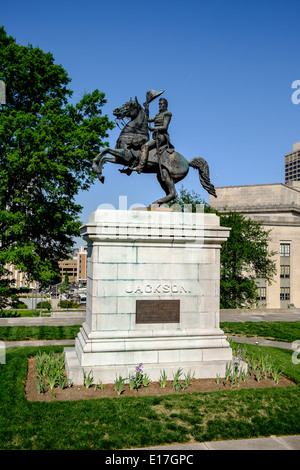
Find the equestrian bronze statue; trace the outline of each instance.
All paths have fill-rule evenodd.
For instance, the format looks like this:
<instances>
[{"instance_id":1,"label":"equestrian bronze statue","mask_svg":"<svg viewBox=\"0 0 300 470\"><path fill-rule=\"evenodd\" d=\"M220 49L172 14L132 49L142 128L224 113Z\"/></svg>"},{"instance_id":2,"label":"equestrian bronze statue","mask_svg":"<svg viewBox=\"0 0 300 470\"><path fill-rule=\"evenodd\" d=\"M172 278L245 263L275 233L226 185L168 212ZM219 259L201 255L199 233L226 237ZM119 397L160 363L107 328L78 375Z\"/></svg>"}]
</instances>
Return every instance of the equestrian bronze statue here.
<instances>
[{"instance_id":1,"label":"equestrian bronze statue","mask_svg":"<svg viewBox=\"0 0 300 470\"><path fill-rule=\"evenodd\" d=\"M198 169L200 182L205 190L210 194L217 198L214 186L210 182L208 162L200 157L195 157L189 161L176 151L170 140L168 129L172 116L168 108L168 101L164 98L159 99L159 113L149 119L149 103L161 95L164 91L149 90L146 95L146 101L142 108L136 97L125 103L120 107L115 109L113 113L117 120L129 119L128 123L123 127L116 144L116 148L104 148L94 160L92 168L97 174L101 182L104 183L102 172L103 165L107 162L118 164L127 167L118 171L130 175L134 171L140 173L155 173L166 196L152 203L159 205L172 201L178 196L174 185L187 176L190 167ZM149 123L154 123L153 127L149 127ZM151 139L149 132L153 133Z\"/></svg>"}]
</instances>

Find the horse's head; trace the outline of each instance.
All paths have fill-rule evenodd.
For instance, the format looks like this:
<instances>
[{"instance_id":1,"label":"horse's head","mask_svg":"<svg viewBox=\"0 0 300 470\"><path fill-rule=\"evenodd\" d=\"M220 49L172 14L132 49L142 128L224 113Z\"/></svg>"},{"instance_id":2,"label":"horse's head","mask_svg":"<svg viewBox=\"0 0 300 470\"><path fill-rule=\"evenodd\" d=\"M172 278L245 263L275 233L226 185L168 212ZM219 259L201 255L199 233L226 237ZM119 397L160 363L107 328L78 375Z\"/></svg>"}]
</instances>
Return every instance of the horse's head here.
<instances>
[{"instance_id":1,"label":"horse's head","mask_svg":"<svg viewBox=\"0 0 300 470\"><path fill-rule=\"evenodd\" d=\"M134 119L138 114L141 108L141 106L138 102L136 96L134 100L132 100L132 98L121 106L113 110L113 115L118 119L129 118Z\"/></svg>"}]
</instances>

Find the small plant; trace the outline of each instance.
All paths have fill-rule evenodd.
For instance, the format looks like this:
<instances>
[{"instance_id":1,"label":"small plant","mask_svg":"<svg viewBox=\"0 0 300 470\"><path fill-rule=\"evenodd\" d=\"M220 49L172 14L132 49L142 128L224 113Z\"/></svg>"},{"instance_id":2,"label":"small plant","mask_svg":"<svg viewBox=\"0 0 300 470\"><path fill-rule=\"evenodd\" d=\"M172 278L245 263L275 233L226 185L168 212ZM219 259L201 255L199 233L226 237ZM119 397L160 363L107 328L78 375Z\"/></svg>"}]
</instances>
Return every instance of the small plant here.
<instances>
[{"instance_id":1,"label":"small plant","mask_svg":"<svg viewBox=\"0 0 300 470\"><path fill-rule=\"evenodd\" d=\"M46 386L45 382L43 378L38 378L38 380L36 382L37 386L37 390L39 394L44 394L46 391Z\"/></svg>"},{"instance_id":2,"label":"small plant","mask_svg":"<svg viewBox=\"0 0 300 470\"><path fill-rule=\"evenodd\" d=\"M182 368L179 368L176 372L173 378L173 380L172 384L175 391L179 391L182 387L182 385L180 381L180 377L182 374Z\"/></svg>"},{"instance_id":3,"label":"small plant","mask_svg":"<svg viewBox=\"0 0 300 470\"><path fill-rule=\"evenodd\" d=\"M147 387L150 385L151 381L149 376L142 371L143 363L139 363L139 364L135 369L135 375L131 375L129 379L129 384L130 390L136 389L138 391L140 387Z\"/></svg>"},{"instance_id":4,"label":"small plant","mask_svg":"<svg viewBox=\"0 0 300 470\"><path fill-rule=\"evenodd\" d=\"M275 383L278 384L283 371L280 371L278 366L276 364L274 367L273 365L272 376L272 377Z\"/></svg>"},{"instance_id":5,"label":"small plant","mask_svg":"<svg viewBox=\"0 0 300 470\"><path fill-rule=\"evenodd\" d=\"M218 387L220 391L220 378L221 380L220 374L216 374L216 382L218 386Z\"/></svg>"},{"instance_id":6,"label":"small plant","mask_svg":"<svg viewBox=\"0 0 300 470\"><path fill-rule=\"evenodd\" d=\"M148 387L151 383L150 376L149 378L148 374L144 374L143 377L143 378L142 382L144 387Z\"/></svg>"},{"instance_id":7,"label":"small plant","mask_svg":"<svg viewBox=\"0 0 300 470\"><path fill-rule=\"evenodd\" d=\"M118 395L120 395L122 394L124 390L124 386L125 382L127 379L120 376L118 377L116 377L114 384L114 390L117 391Z\"/></svg>"},{"instance_id":8,"label":"small plant","mask_svg":"<svg viewBox=\"0 0 300 470\"><path fill-rule=\"evenodd\" d=\"M65 388L66 388L68 381L67 377L66 377L62 375L61 374L58 378L57 383L60 389L63 390Z\"/></svg>"},{"instance_id":9,"label":"small plant","mask_svg":"<svg viewBox=\"0 0 300 470\"><path fill-rule=\"evenodd\" d=\"M101 391L103 391L104 387L104 386L101 380L99 379L97 383L96 385L95 383L94 389L95 391L99 389Z\"/></svg>"},{"instance_id":10,"label":"small plant","mask_svg":"<svg viewBox=\"0 0 300 470\"><path fill-rule=\"evenodd\" d=\"M229 380L231 375L231 373L232 363L227 363L226 366L225 373L224 382L223 385L224 383L224 387Z\"/></svg>"},{"instance_id":11,"label":"small plant","mask_svg":"<svg viewBox=\"0 0 300 470\"><path fill-rule=\"evenodd\" d=\"M256 360L257 359L251 358L249 356L248 360L248 364L249 372L250 376L253 376L255 372L257 367Z\"/></svg>"},{"instance_id":12,"label":"small plant","mask_svg":"<svg viewBox=\"0 0 300 470\"><path fill-rule=\"evenodd\" d=\"M182 382L178 381L174 386L175 391L177 392L181 390L186 388L184 382Z\"/></svg>"},{"instance_id":13,"label":"small plant","mask_svg":"<svg viewBox=\"0 0 300 470\"><path fill-rule=\"evenodd\" d=\"M232 389L235 385L239 386L239 369L238 367L234 367L231 374L231 387Z\"/></svg>"},{"instance_id":14,"label":"small plant","mask_svg":"<svg viewBox=\"0 0 300 470\"><path fill-rule=\"evenodd\" d=\"M193 379L195 374L191 375L191 371L190 371L186 374L185 375L185 379L184 381L180 381L180 377L181 377L183 371L182 368L179 368L176 372L174 376L172 384L175 391L179 391L188 387Z\"/></svg>"},{"instance_id":15,"label":"small plant","mask_svg":"<svg viewBox=\"0 0 300 470\"><path fill-rule=\"evenodd\" d=\"M136 388L135 380L135 376L131 376L129 379L129 386L130 390L134 390L135 386Z\"/></svg>"},{"instance_id":16,"label":"small plant","mask_svg":"<svg viewBox=\"0 0 300 470\"><path fill-rule=\"evenodd\" d=\"M262 372L264 377L266 378L267 374L268 359L268 355L264 356L262 354L260 358L261 370Z\"/></svg>"},{"instance_id":17,"label":"small plant","mask_svg":"<svg viewBox=\"0 0 300 470\"><path fill-rule=\"evenodd\" d=\"M260 368L257 368L256 375L256 381L259 382L261 378L261 373Z\"/></svg>"},{"instance_id":18,"label":"small plant","mask_svg":"<svg viewBox=\"0 0 300 470\"><path fill-rule=\"evenodd\" d=\"M46 354L39 351L37 355L36 356L36 376L41 379L43 377L46 375L46 366L47 356Z\"/></svg>"},{"instance_id":19,"label":"small plant","mask_svg":"<svg viewBox=\"0 0 300 470\"><path fill-rule=\"evenodd\" d=\"M83 383L85 387L85 388L89 388L92 384L94 379L92 375L92 371L91 371L87 374L84 370L83 368L83 374L84 378Z\"/></svg>"},{"instance_id":20,"label":"small plant","mask_svg":"<svg viewBox=\"0 0 300 470\"><path fill-rule=\"evenodd\" d=\"M269 359L267 365L266 370L266 374L268 375L272 375L273 367L274 365L272 361L270 360L272 359Z\"/></svg>"},{"instance_id":21,"label":"small plant","mask_svg":"<svg viewBox=\"0 0 300 470\"><path fill-rule=\"evenodd\" d=\"M243 356L244 352L243 354L243 349L241 348L240 347L237 351L237 360L239 361L243 360Z\"/></svg>"},{"instance_id":22,"label":"small plant","mask_svg":"<svg viewBox=\"0 0 300 470\"><path fill-rule=\"evenodd\" d=\"M51 392L53 398L55 398L55 389L54 391L57 381L57 376L54 374L50 374L47 378L47 380L49 384Z\"/></svg>"},{"instance_id":23,"label":"small plant","mask_svg":"<svg viewBox=\"0 0 300 470\"><path fill-rule=\"evenodd\" d=\"M59 354L61 355L56 355L57 366L58 370L62 371L64 369L65 365L65 355L63 354Z\"/></svg>"},{"instance_id":24,"label":"small plant","mask_svg":"<svg viewBox=\"0 0 300 470\"><path fill-rule=\"evenodd\" d=\"M176 372L173 378L173 386L177 384L176 383L179 381L181 374L182 376L182 368L179 368Z\"/></svg>"},{"instance_id":25,"label":"small plant","mask_svg":"<svg viewBox=\"0 0 300 470\"><path fill-rule=\"evenodd\" d=\"M247 371L243 369L241 369L240 376L241 380L244 382L246 382L248 375Z\"/></svg>"},{"instance_id":26,"label":"small plant","mask_svg":"<svg viewBox=\"0 0 300 470\"><path fill-rule=\"evenodd\" d=\"M190 371L186 374L185 375L185 381L184 379L185 388L187 388L191 383L193 379L194 381L195 374L194 372L192 376Z\"/></svg>"},{"instance_id":27,"label":"small plant","mask_svg":"<svg viewBox=\"0 0 300 470\"><path fill-rule=\"evenodd\" d=\"M144 376L142 368L143 364L144 363L139 363L139 364L135 369L135 375L131 375L129 379L129 382L130 390L136 389L137 391L143 384L143 376Z\"/></svg>"},{"instance_id":28,"label":"small plant","mask_svg":"<svg viewBox=\"0 0 300 470\"><path fill-rule=\"evenodd\" d=\"M158 381L160 385L161 388L165 388L167 383L167 376L165 370L161 371L159 380Z\"/></svg>"}]
</instances>

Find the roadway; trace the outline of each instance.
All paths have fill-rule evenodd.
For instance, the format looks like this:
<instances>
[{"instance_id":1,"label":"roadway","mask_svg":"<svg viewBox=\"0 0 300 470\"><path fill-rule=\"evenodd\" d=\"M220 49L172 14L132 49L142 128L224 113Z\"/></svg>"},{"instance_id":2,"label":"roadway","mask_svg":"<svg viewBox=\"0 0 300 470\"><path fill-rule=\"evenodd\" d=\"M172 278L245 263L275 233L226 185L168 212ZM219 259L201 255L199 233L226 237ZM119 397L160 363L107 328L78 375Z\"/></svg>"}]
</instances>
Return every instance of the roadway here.
<instances>
[{"instance_id":1,"label":"roadway","mask_svg":"<svg viewBox=\"0 0 300 470\"><path fill-rule=\"evenodd\" d=\"M246 310L220 310L220 322L244 322L248 321L257 322L264 321L268 322L275 321L300 321L300 309L292 309L282 310L278 309L270 310L261 310L263 309L250 310L244 309ZM51 317L28 317L6 318L0 318L0 326L24 326L47 325L81 325L85 320L85 311L73 312L62 312L58 311L53 313Z\"/></svg>"}]
</instances>

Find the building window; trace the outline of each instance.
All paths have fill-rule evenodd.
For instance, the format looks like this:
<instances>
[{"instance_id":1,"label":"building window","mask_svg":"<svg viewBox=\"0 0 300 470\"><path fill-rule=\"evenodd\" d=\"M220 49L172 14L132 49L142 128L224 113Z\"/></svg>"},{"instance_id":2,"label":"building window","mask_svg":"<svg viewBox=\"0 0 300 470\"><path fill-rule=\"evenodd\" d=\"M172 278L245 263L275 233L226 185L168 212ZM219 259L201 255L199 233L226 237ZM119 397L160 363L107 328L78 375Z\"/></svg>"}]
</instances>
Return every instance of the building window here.
<instances>
[{"instance_id":1,"label":"building window","mask_svg":"<svg viewBox=\"0 0 300 470\"><path fill-rule=\"evenodd\" d=\"M280 300L290 300L290 288L288 287L281 287L280 290Z\"/></svg>"},{"instance_id":2,"label":"building window","mask_svg":"<svg viewBox=\"0 0 300 470\"><path fill-rule=\"evenodd\" d=\"M266 270L264 269L261 270L257 269L255 271L256 274L256 278L261 279L267 278L266 277Z\"/></svg>"},{"instance_id":3,"label":"building window","mask_svg":"<svg viewBox=\"0 0 300 470\"><path fill-rule=\"evenodd\" d=\"M290 244L285 243L281 243L280 246L280 256L290 256Z\"/></svg>"},{"instance_id":4,"label":"building window","mask_svg":"<svg viewBox=\"0 0 300 470\"><path fill-rule=\"evenodd\" d=\"M257 300L262 301L266 300L266 287L258 287L258 295Z\"/></svg>"},{"instance_id":5,"label":"building window","mask_svg":"<svg viewBox=\"0 0 300 470\"><path fill-rule=\"evenodd\" d=\"M290 266L288 265L281 265L280 268L280 278L290 278Z\"/></svg>"}]
</instances>

